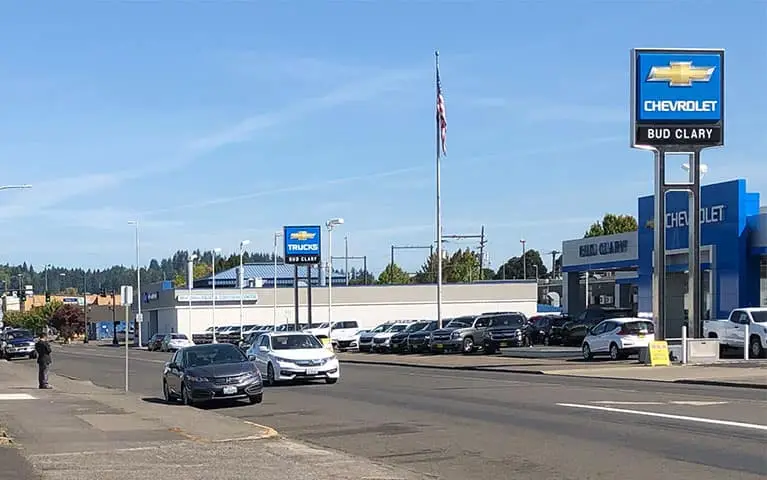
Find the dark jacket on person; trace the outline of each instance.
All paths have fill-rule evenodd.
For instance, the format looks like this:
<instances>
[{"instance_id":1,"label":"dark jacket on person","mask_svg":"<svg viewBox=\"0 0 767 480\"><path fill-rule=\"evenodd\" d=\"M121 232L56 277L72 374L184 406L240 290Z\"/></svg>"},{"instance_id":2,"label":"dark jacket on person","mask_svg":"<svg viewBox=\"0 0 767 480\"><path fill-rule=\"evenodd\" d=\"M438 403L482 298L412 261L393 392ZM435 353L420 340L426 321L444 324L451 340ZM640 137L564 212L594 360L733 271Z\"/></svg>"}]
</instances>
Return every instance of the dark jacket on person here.
<instances>
[{"instance_id":1,"label":"dark jacket on person","mask_svg":"<svg viewBox=\"0 0 767 480\"><path fill-rule=\"evenodd\" d=\"M52 363L51 354L51 349L50 344L45 340L41 339L36 342L35 346L35 350L37 354L37 363L40 364L49 365Z\"/></svg>"}]
</instances>

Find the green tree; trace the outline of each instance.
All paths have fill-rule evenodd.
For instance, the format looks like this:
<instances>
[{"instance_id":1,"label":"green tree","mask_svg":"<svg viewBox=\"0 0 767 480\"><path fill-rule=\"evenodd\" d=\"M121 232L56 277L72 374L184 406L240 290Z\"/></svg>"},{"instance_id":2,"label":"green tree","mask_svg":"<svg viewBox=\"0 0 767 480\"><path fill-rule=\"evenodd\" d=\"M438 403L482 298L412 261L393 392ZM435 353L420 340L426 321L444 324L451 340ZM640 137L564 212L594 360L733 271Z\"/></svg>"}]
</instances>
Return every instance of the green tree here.
<instances>
[{"instance_id":1,"label":"green tree","mask_svg":"<svg viewBox=\"0 0 767 480\"><path fill-rule=\"evenodd\" d=\"M193 276L194 280L200 279L210 275L212 273L212 269L210 265L202 263L196 263L193 268ZM182 288L186 287L187 275L186 271L183 273L177 273L174 278L174 286L177 288Z\"/></svg>"},{"instance_id":2,"label":"green tree","mask_svg":"<svg viewBox=\"0 0 767 480\"><path fill-rule=\"evenodd\" d=\"M544 278L547 274L547 270L542 260L539 252L534 249L525 251L524 266L522 257L512 257L503 265L499 269L494 278L498 280L524 279L525 272L528 280L536 278L536 266L538 278Z\"/></svg>"},{"instance_id":3,"label":"green tree","mask_svg":"<svg viewBox=\"0 0 767 480\"><path fill-rule=\"evenodd\" d=\"M619 215L608 213L604 215L603 219L592 224L589 229L584 235L584 238L587 238L636 231L638 227L636 218L630 215Z\"/></svg>"},{"instance_id":4,"label":"green tree","mask_svg":"<svg viewBox=\"0 0 767 480\"><path fill-rule=\"evenodd\" d=\"M480 274L478 254L467 248L463 250L459 250L445 258L442 263L443 283L467 283L479 280ZM416 283L436 283L436 277L438 258L436 253L429 256L413 280Z\"/></svg>"},{"instance_id":5,"label":"green tree","mask_svg":"<svg viewBox=\"0 0 767 480\"><path fill-rule=\"evenodd\" d=\"M390 263L379 276L377 282L379 284L407 284L411 282L410 275L395 263Z\"/></svg>"},{"instance_id":6,"label":"green tree","mask_svg":"<svg viewBox=\"0 0 767 480\"><path fill-rule=\"evenodd\" d=\"M363 269L358 269L352 268L349 272L349 285L370 285L375 284L376 280L375 276L368 271L366 271Z\"/></svg>"}]
</instances>

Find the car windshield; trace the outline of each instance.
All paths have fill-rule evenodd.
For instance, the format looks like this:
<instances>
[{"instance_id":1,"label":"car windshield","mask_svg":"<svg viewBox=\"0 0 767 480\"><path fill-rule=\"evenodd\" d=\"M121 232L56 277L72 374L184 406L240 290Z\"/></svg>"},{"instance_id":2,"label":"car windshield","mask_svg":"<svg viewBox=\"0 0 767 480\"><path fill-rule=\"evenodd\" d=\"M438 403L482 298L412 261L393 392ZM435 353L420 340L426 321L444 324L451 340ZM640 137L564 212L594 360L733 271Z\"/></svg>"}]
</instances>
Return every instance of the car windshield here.
<instances>
[{"instance_id":1,"label":"car windshield","mask_svg":"<svg viewBox=\"0 0 767 480\"><path fill-rule=\"evenodd\" d=\"M425 322L417 322L419 323L414 323L408 326L405 332L413 332L418 331L424 328L429 324Z\"/></svg>"},{"instance_id":2,"label":"car windshield","mask_svg":"<svg viewBox=\"0 0 767 480\"><path fill-rule=\"evenodd\" d=\"M327 322L319 324L317 327L313 327L319 329L328 328L328 324Z\"/></svg>"},{"instance_id":3,"label":"car windshield","mask_svg":"<svg viewBox=\"0 0 767 480\"><path fill-rule=\"evenodd\" d=\"M569 318L557 317L553 317L551 320L551 325L554 326L561 326L569 320Z\"/></svg>"},{"instance_id":4,"label":"car windshield","mask_svg":"<svg viewBox=\"0 0 767 480\"><path fill-rule=\"evenodd\" d=\"M750 312L754 322L759 323L767 323L767 311L752 311Z\"/></svg>"},{"instance_id":5,"label":"car windshield","mask_svg":"<svg viewBox=\"0 0 767 480\"><path fill-rule=\"evenodd\" d=\"M209 327L205 329L205 332L213 332L214 328L215 327Z\"/></svg>"},{"instance_id":6,"label":"car windshield","mask_svg":"<svg viewBox=\"0 0 767 480\"><path fill-rule=\"evenodd\" d=\"M173 339L177 339L186 340L188 339L186 335L184 334L171 334L170 338Z\"/></svg>"},{"instance_id":7,"label":"car windshield","mask_svg":"<svg viewBox=\"0 0 767 480\"><path fill-rule=\"evenodd\" d=\"M383 325L379 325L369 332L372 333L380 333L388 330L388 327L389 329L391 325L385 324Z\"/></svg>"},{"instance_id":8,"label":"car windshield","mask_svg":"<svg viewBox=\"0 0 767 480\"><path fill-rule=\"evenodd\" d=\"M500 317L491 318L489 323L489 327L510 327L519 328L523 326L523 321L522 317L516 316L498 316Z\"/></svg>"},{"instance_id":9,"label":"car windshield","mask_svg":"<svg viewBox=\"0 0 767 480\"><path fill-rule=\"evenodd\" d=\"M205 366L246 362L247 358L240 350L233 345L227 344L212 344L199 347L192 347L187 352L187 365L190 367L201 367Z\"/></svg>"},{"instance_id":10,"label":"car windshield","mask_svg":"<svg viewBox=\"0 0 767 480\"><path fill-rule=\"evenodd\" d=\"M16 331L12 331L7 334L7 338L10 340L14 339L31 338L33 337L33 335L30 331L26 330L14 330Z\"/></svg>"},{"instance_id":11,"label":"car windshield","mask_svg":"<svg viewBox=\"0 0 767 480\"><path fill-rule=\"evenodd\" d=\"M452 320L447 324L446 328L463 328L471 326L472 322L471 319L466 318L462 318L460 319L456 319Z\"/></svg>"},{"instance_id":12,"label":"car windshield","mask_svg":"<svg viewBox=\"0 0 767 480\"><path fill-rule=\"evenodd\" d=\"M293 335L281 335L272 337L271 341L273 350L284 350L307 349L315 349L324 348L317 338L312 335L300 334Z\"/></svg>"},{"instance_id":13,"label":"car windshield","mask_svg":"<svg viewBox=\"0 0 767 480\"><path fill-rule=\"evenodd\" d=\"M399 332L404 331L407 327L408 329L408 325L401 324L397 324L392 326L391 327L387 332Z\"/></svg>"}]
</instances>

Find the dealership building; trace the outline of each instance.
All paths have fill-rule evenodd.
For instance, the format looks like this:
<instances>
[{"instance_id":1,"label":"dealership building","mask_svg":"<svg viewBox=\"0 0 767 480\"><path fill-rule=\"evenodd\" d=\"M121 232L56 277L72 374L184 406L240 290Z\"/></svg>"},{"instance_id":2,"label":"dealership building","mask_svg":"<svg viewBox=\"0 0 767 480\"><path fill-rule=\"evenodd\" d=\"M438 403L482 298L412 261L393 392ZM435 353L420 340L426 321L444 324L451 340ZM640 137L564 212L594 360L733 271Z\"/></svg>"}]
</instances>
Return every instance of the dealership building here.
<instances>
[{"instance_id":1,"label":"dealership building","mask_svg":"<svg viewBox=\"0 0 767 480\"><path fill-rule=\"evenodd\" d=\"M703 186L701 190L701 258L703 313L704 319L725 318L734 307L767 306L767 208L760 206L760 194L747 191L746 180L741 179ZM634 308L639 314L652 314L654 230L659 223L654 216L654 196L638 198L638 232L564 241L562 247L563 295L563 309L570 314L578 314L590 305L606 299L608 305ZM666 290L666 311L669 337L680 337L687 310L688 214L689 199L687 192L670 192L667 196L667 210L665 214L667 271ZM603 273L614 278L613 295L596 297L586 293L586 274Z\"/></svg>"},{"instance_id":2,"label":"dealership building","mask_svg":"<svg viewBox=\"0 0 767 480\"><path fill-rule=\"evenodd\" d=\"M277 296L273 287L274 269L273 264L245 265L242 296L239 289L237 268L217 273L215 277L215 326L240 325L241 301L243 324L279 324L296 322L296 311L294 306L293 265L278 265ZM363 327L372 327L386 321L436 318L436 284L406 285L372 285L346 286L344 273L334 273L332 292L332 317L334 321L355 320ZM214 324L213 277L194 281L194 288L176 288L170 280L142 286L142 338L145 343L154 333L200 333ZM518 311L530 316L536 312L537 298L536 282L532 280L461 284L447 284L443 286L443 318L494 311ZM328 291L326 279L316 268L312 268L312 324L318 324L328 320ZM305 267L299 265L299 322L308 323L309 290L307 286ZM132 309L137 313L136 298Z\"/></svg>"}]
</instances>

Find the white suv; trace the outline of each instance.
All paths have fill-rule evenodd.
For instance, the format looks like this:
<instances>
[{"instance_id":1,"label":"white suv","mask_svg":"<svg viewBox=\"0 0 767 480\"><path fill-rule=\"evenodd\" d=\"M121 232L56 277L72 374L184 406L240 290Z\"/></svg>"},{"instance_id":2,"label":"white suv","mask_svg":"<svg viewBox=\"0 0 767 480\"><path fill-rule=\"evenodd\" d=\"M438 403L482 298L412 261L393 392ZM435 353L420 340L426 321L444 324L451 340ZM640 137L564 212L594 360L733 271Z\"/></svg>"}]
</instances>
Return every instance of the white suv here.
<instances>
[{"instance_id":1,"label":"white suv","mask_svg":"<svg viewBox=\"0 0 767 480\"><path fill-rule=\"evenodd\" d=\"M589 329L582 343L582 354L584 359L590 360L596 355L609 355L611 360L618 360L623 359L633 354L638 354L641 348L647 348L650 342L654 341L654 325L651 320L631 317L605 319L595 326Z\"/></svg>"}]
</instances>

